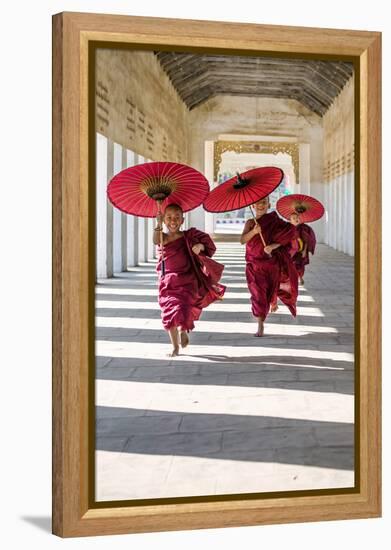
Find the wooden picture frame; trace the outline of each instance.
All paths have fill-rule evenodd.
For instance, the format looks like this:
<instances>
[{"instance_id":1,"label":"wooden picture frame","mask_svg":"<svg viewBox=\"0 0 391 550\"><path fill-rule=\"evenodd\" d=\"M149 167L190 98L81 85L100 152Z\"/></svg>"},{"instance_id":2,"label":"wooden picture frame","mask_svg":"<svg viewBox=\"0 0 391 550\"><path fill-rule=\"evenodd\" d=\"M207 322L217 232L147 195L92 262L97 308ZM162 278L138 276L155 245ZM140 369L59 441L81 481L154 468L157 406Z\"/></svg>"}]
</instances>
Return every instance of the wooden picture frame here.
<instances>
[{"instance_id":1,"label":"wooden picture frame","mask_svg":"<svg viewBox=\"0 0 391 550\"><path fill-rule=\"evenodd\" d=\"M75 13L63 13L53 16L53 533L62 537L268 524L294 522L379 517L381 513L381 378L380 373L381 355L381 237L380 233L381 167L381 100L381 33L375 32L306 28ZM93 48L110 43L171 48L199 47L224 52L236 51L282 55L288 57L313 55L349 59L355 64L356 84L356 175L359 192L356 198L356 319L357 327L355 359L360 368L356 372L356 413L357 485L352 490L343 492L336 490L323 495L300 491L296 496L272 495L251 499L242 494L230 499L207 501L147 504L135 506L96 506L91 500L91 441L88 435L93 427L91 400L93 381L89 375L94 358L90 327L94 301L94 289L90 279L94 269L93 243L94 231L89 215L91 199L91 175L94 169L89 153L89 143L94 140L94 129L89 108L89 57Z\"/></svg>"}]
</instances>

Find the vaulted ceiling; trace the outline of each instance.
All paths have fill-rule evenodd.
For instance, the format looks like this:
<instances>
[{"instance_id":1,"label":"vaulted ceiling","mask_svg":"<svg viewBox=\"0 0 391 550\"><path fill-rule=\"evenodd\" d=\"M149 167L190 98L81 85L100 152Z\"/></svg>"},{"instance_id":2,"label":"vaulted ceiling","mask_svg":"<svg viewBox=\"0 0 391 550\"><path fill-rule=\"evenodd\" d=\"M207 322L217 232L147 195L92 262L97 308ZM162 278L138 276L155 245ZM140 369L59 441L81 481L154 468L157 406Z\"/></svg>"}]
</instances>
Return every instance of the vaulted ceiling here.
<instances>
[{"instance_id":1,"label":"vaulted ceiling","mask_svg":"<svg viewBox=\"0 0 391 550\"><path fill-rule=\"evenodd\" d=\"M246 56L234 56L165 52L160 51L154 53L182 99L190 110L198 106L209 99L218 95L230 95L260 97L295 99L312 111L323 116L353 73L352 63L311 60L269 58Z\"/></svg>"}]
</instances>

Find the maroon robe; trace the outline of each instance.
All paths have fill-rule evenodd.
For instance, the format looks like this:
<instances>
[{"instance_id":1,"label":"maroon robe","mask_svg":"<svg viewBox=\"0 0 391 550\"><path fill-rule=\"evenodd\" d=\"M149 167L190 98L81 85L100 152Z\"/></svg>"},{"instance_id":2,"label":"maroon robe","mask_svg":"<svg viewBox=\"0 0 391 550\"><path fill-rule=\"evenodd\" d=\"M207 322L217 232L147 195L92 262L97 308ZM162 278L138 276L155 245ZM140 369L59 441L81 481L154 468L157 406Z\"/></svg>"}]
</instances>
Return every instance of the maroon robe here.
<instances>
[{"instance_id":1,"label":"maroon robe","mask_svg":"<svg viewBox=\"0 0 391 550\"><path fill-rule=\"evenodd\" d=\"M224 267L210 258L217 250L211 238L205 233L194 228L184 231L181 237L164 245L165 275L161 275L161 255L160 246L158 247L159 257L157 268L159 275L159 296L158 301L160 306L163 325L166 330L176 326L187 331L194 329L194 321L199 319L202 309L214 301L222 298L226 287L218 283ZM202 243L206 249L198 255L194 254L191 249L196 243Z\"/></svg>"},{"instance_id":2,"label":"maroon robe","mask_svg":"<svg viewBox=\"0 0 391 550\"><path fill-rule=\"evenodd\" d=\"M315 250L316 242L316 238L315 234L313 230L309 225L303 223L296 226L296 231L297 235L295 240L301 239L303 246L307 245L307 251L305 256L303 258L302 252L300 249L293 254L293 259L298 275L303 279L305 268L305 266L309 264L309 253L314 254Z\"/></svg>"},{"instance_id":3,"label":"maroon robe","mask_svg":"<svg viewBox=\"0 0 391 550\"><path fill-rule=\"evenodd\" d=\"M284 221L274 212L264 214L258 220L266 245L278 242L281 246L273 251L271 255L265 253L261 238L258 233L246 243L246 278L251 297L252 312L254 316L265 320L270 310L271 304L277 302L277 296L289 309L293 316L296 316L296 304L298 292L298 279L296 270L288 251L291 242L295 236L295 228L289 223ZM250 230L254 227L255 222L251 221Z\"/></svg>"}]
</instances>

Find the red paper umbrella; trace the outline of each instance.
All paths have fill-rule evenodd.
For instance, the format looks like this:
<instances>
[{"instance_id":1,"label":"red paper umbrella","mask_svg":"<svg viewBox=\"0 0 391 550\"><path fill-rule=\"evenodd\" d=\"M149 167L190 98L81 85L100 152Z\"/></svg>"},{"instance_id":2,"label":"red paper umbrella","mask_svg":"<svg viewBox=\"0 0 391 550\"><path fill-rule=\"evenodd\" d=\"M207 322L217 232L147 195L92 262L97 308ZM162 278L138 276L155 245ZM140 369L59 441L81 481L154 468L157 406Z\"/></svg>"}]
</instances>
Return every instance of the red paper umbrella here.
<instances>
[{"instance_id":1,"label":"red paper umbrella","mask_svg":"<svg viewBox=\"0 0 391 550\"><path fill-rule=\"evenodd\" d=\"M209 191L209 184L203 174L188 166L181 164L169 162L151 162L134 166L123 170L114 176L108 184L107 193L110 202L121 211L126 213L144 217L155 217L170 204L178 204L184 212L194 209L202 203Z\"/></svg>"},{"instance_id":2,"label":"red paper umbrella","mask_svg":"<svg viewBox=\"0 0 391 550\"><path fill-rule=\"evenodd\" d=\"M301 194L291 194L280 198L276 204L276 208L280 215L289 221L291 215L294 213L298 214L301 223L316 221L322 217L324 213L324 207L318 200L310 196Z\"/></svg>"},{"instance_id":3,"label":"red paper umbrella","mask_svg":"<svg viewBox=\"0 0 391 550\"><path fill-rule=\"evenodd\" d=\"M123 212L143 217L155 217L163 211L170 204L178 204L184 212L193 209L201 204L209 192L209 184L204 175L192 168L182 164L167 162L151 162L134 166L123 170L114 176L109 183L107 189L108 198L113 205ZM161 263L161 274L165 275L165 263L163 249L163 234L160 230L160 242L162 254Z\"/></svg>"},{"instance_id":4,"label":"red paper umbrella","mask_svg":"<svg viewBox=\"0 0 391 550\"><path fill-rule=\"evenodd\" d=\"M273 190L279 186L282 181L284 174L281 169L274 167L262 167L247 171L232 178L219 185L210 192L203 204L205 209L210 212L228 212L246 207L269 195Z\"/></svg>"}]
</instances>

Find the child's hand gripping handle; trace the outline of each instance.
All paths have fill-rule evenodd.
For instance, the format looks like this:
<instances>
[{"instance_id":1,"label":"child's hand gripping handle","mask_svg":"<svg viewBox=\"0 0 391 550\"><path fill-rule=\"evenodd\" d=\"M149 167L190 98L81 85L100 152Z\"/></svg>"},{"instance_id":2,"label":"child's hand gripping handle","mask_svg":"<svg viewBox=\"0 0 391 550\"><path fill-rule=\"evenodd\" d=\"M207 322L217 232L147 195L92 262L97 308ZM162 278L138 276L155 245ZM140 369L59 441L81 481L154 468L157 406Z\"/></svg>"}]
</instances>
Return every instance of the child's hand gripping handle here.
<instances>
[{"instance_id":1,"label":"child's hand gripping handle","mask_svg":"<svg viewBox=\"0 0 391 550\"><path fill-rule=\"evenodd\" d=\"M273 250L270 250L264 239L262 232L261 227L259 224L256 220L254 220L255 222L254 230L259 234L264 248L264 252L269 255L271 255L272 251Z\"/></svg>"},{"instance_id":2,"label":"child's hand gripping handle","mask_svg":"<svg viewBox=\"0 0 391 550\"><path fill-rule=\"evenodd\" d=\"M260 224L258 222L254 213L252 206L250 206L250 210L255 224L254 226L254 230L258 233L259 233L261 240L265 249L266 246L266 243L263 236Z\"/></svg>"},{"instance_id":3,"label":"child's hand gripping handle","mask_svg":"<svg viewBox=\"0 0 391 550\"><path fill-rule=\"evenodd\" d=\"M154 231L159 231L160 237L161 262L161 275L164 276L165 274L165 262L164 258L163 239L163 215L161 212L161 206L159 202L158 203L158 213L156 217L157 225L157 226Z\"/></svg>"}]
</instances>

